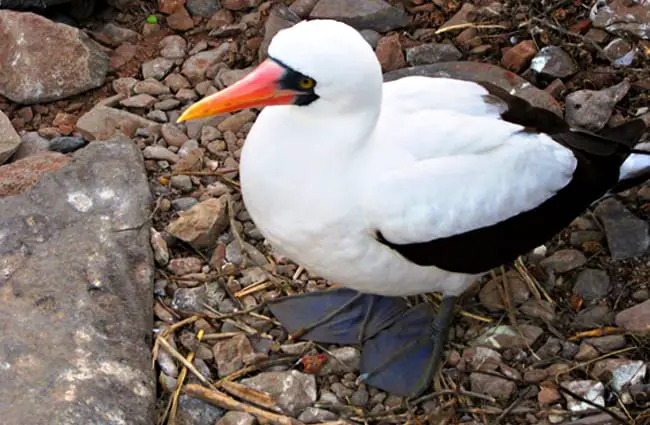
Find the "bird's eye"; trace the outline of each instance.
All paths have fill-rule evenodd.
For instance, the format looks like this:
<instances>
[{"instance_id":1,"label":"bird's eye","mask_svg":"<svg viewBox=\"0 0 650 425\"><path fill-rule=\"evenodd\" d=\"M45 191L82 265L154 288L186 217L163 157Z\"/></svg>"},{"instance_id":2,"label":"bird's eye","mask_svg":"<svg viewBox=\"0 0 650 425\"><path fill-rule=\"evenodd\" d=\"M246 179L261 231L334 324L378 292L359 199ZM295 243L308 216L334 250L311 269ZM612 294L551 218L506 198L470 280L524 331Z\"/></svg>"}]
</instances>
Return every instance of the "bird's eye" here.
<instances>
[{"instance_id":1,"label":"bird's eye","mask_svg":"<svg viewBox=\"0 0 650 425\"><path fill-rule=\"evenodd\" d=\"M300 79L298 84L301 89L305 89L305 90L313 88L315 86L315 82L313 79L309 78L303 78L301 79Z\"/></svg>"}]
</instances>

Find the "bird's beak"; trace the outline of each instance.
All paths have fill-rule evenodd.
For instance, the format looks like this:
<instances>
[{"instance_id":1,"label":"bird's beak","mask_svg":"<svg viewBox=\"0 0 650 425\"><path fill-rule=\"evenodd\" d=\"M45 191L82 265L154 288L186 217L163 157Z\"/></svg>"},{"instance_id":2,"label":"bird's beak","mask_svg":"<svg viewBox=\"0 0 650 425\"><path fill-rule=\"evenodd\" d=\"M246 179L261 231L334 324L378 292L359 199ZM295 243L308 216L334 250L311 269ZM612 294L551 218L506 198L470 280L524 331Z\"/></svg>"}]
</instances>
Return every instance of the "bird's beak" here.
<instances>
[{"instance_id":1,"label":"bird's beak","mask_svg":"<svg viewBox=\"0 0 650 425\"><path fill-rule=\"evenodd\" d=\"M280 81L286 69L274 61L269 59L263 62L248 75L231 86L207 97L192 105L178 118L177 122L209 117L223 113L249 108L273 105L283 105L293 103L298 93L292 90L285 90L280 87Z\"/></svg>"}]
</instances>

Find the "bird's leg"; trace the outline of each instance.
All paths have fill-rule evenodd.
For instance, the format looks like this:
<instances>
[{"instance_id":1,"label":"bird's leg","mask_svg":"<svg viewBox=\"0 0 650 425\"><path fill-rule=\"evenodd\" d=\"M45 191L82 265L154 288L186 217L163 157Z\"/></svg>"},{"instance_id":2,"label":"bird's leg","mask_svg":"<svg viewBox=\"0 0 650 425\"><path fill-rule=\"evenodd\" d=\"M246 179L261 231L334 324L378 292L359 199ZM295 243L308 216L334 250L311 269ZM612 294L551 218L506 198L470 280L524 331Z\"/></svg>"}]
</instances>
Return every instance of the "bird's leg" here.
<instances>
[{"instance_id":1,"label":"bird's leg","mask_svg":"<svg viewBox=\"0 0 650 425\"><path fill-rule=\"evenodd\" d=\"M280 321L294 339L300 338L324 343L347 344L362 343L390 325L408 309L403 299L395 297L387 297L361 293L345 288L338 288L325 291L321 291L280 298L269 302L269 307L271 311Z\"/></svg>"},{"instance_id":2,"label":"bird's leg","mask_svg":"<svg viewBox=\"0 0 650 425\"><path fill-rule=\"evenodd\" d=\"M442 362L445 343L447 339L457 297L447 296L442 299L439 312L435 315L430 305L424 303L417 306L407 312L390 326L365 342L362 348L361 371L360 379L371 385L395 394L410 397L419 395L429 386L435 373Z\"/></svg>"}]
</instances>

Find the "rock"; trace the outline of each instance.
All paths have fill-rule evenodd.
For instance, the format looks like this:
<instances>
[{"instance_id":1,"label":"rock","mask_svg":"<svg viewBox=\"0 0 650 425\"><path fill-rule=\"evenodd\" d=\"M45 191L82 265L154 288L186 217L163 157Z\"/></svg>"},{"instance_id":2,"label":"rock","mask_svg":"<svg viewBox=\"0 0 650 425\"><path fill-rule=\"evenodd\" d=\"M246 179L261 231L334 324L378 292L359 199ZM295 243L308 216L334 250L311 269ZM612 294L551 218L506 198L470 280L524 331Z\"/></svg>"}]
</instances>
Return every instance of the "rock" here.
<instances>
[{"instance_id":1,"label":"rock","mask_svg":"<svg viewBox=\"0 0 650 425\"><path fill-rule=\"evenodd\" d=\"M594 305L596 306L589 307L580 311L576 316L572 326L579 330L586 330L601 327L610 324L612 320L612 315L608 305Z\"/></svg>"},{"instance_id":2,"label":"rock","mask_svg":"<svg viewBox=\"0 0 650 425\"><path fill-rule=\"evenodd\" d=\"M175 175L171 177L170 182L171 186L184 192L190 192L192 189L192 182L190 176L186 175Z\"/></svg>"},{"instance_id":3,"label":"rock","mask_svg":"<svg viewBox=\"0 0 650 425\"><path fill-rule=\"evenodd\" d=\"M301 21L300 17L283 4L279 3L272 8L266 21L264 29L264 37L258 52L258 57L260 61L266 59L267 55L268 47L272 39L280 30L288 28Z\"/></svg>"},{"instance_id":4,"label":"rock","mask_svg":"<svg viewBox=\"0 0 650 425\"><path fill-rule=\"evenodd\" d=\"M493 312L505 309L505 304L501 292L503 289L504 276L497 276L486 283L479 293L479 299L484 307ZM527 300L530 296L530 292L527 285L516 271L510 271L506 274L507 284L510 292L511 302L514 306L518 306Z\"/></svg>"},{"instance_id":5,"label":"rock","mask_svg":"<svg viewBox=\"0 0 650 425\"><path fill-rule=\"evenodd\" d=\"M179 397L178 411L175 422L179 424L188 425L214 425L224 414L224 410L220 408L196 398L192 398L184 394Z\"/></svg>"},{"instance_id":6,"label":"rock","mask_svg":"<svg viewBox=\"0 0 650 425\"><path fill-rule=\"evenodd\" d=\"M604 298L609 293L611 285L609 276L605 271L598 269L584 269L579 274L573 289L573 294L580 296L585 302L592 302Z\"/></svg>"},{"instance_id":7,"label":"rock","mask_svg":"<svg viewBox=\"0 0 650 425\"><path fill-rule=\"evenodd\" d=\"M143 81L137 82L132 88L133 92L137 94L144 94L148 95L157 96L170 93L171 89L159 81L154 79L148 79Z\"/></svg>"},{"instance_id":8,"label":"rock","mask_svg":"<svg viewBox=\"0 0 650 425\"><path fill-rule=\"evenodd\" d=\"M172 301L172 307L176 309L197 313L206 311L204 304L211 306L215 306L223 300L225 296L225 292L220 287L218 283L213 282L201 286L189 288L179 288L174 293Z\"/></svg>"},{"instance_id":9,"label":"rock","mask_svg":"<svg viewBox=\"0 0 650 425\"><path fill-rule=\"evenodd\" d=\"M382 36L381 34L374 30L368 29L364 30L361 30L360 33L366 41L370 44L373 49L373 50L377 48L378 43Z\"/></svg>"},{"instance_id":10,"label":"rock","mask_svg":"<svg viewBox=\"0 0 650 425\"><path fill-rule=\"evenodd\" d=\"M38 134L38 132L26 132L21 138L21 142L18 148L14 154L12 159L15 161L21 159L37 154L37 153L49 150L49 141Z\"/></svg>"},{"instance_id":11,"label":"rock","mask_svg":"<svg viewBox=\"0 0 650 425\"><path fill-rule=\"evenodd\" d=\"M134 78L128 77L120 78L113 81L112 85L113 89L116 93L121 94L127 97L131 95L133 88L138 82L138 80Z\"/></svg>"},{"instance_id":12,"label":"rock","mask_svg":"<svg viewBox=\"0 0 650 425\"><path fill-rule=\"evenodd\" d=\"M59 136L49 141L49 150L65 154L66 153L71 153L85 146L86 144L85 140L81 137L63 136Z\"/></svg>"},{"instance_id":13,"label":"rock","mask_svg":"<svg viewBox=\"0 0 650 425\"><path fill-rule=\"evenodd\" d=\"M299 372L295 370L290 371L274 372L263 372L253 377L241 380L241 383L256 390L266 392L270 394L275 402L285 413L293 416L297 416L306 408L311 406L317 399L317 394L316 381L314 376Z\"/></svg>"},{"instance_id":14,"label":"rock","mask_svg":"<svg viewBox=\"0 0 650 425\"><path fill-rule=\"evenodd\" d=\"M0 94L17 103L27 104L42 103L66 98L103 85L109 68L109 59L98 44L77 28L61 24L56 24L42 16L31 13L0 10L0 37L3 41L3 47L0 51L0 69L12 71L0 73Z\"/></svg>"},{"instance_id":15,"label":"rock","mask_svg":"<svg viewBox=\"0 0 650 425\"><path fill-rule=\"evenodd\" d=\"M261 0L221 0L220 2L222 7L226 9L237 11L243 10L251 8L256 7L263 1Z\"/></svg>"},{"instance_id":16,"label":"rock","mask_svg":"<svg viewBox=\"0 0 650 425\"><path fill-rule=\"evenodd\" d=\"M76 123L76 130L81 133L86 140L100 140L109 138L118 135L125 135L131 137L135 134L136 130L142 128L147 128L156 125L156 123L140 116L126 111L104 106L98 105L82 116Z\"/></svg>"},{"instance_id":17,"label":"rock","mask_svg":"<svg viewBox=\"0 0 650 425\"><path fill-rule=\"evenodd\" d=\"M593 25L597 28L602 28L613 33L626 32L650 41L650 27L647 22L650 22L650 4L647 2L628 2L624 0L613 0L607 5L599 9L593 18Z\"/></svg>"},{"instance_id":18,"label":"rock","mask_svg":"<svg viewBox=\"0 0 650 425\"><path fill-rule=\"evenodd\" d=\"M312 11L318 1L319 0L296 0L291 3L290 10L303 19L307 18Z\"/></svg>"},{"instance_id":19,"label":"rock","mask_svg":"<svg viewBox=\"0 0 650 425\"><path fill-rule=\"evenodd\" d=\"M110 45L114 47L118 46L125 42L133 42L137 41L138 37L138 33L130 29L119 26L109 22L102 26L99 32L104 40L106 38Z\"/></svg>"},{"instance_id":20,"label":"rock","mask_svg":"<svg viewBox=\"0 0 650 425\"><path fill-rule=\"evenodd\" d=\"M538 402L542 405L550 405L558 402L562 398L558 390L554 389L556 388L542 386L538 394Z\"/></svg>"},{"instance_id":21,"label":"rock","mask_svg":"<svg viewBox=\"0 0 650 425\"><path fill-rule=\"evenodd\" d=\"M159 44L160 49L160 53L162 57L173 60L176 59L181 59L185 57L187 48L187 44L186 40L182 37L178 35L169 35L161 40Z\"/></svg>"},{"instance_id":22,"label":"rock","mask_svg":"<svg viewBox=\"0 0 650 425\"><path fill-rule=\"evenodd\" d=\"M381 65L383 73L403 68L406 64L399 38L399 34L396 33L389 36L382 37L379 41L376 50L376 55Z\"/></svg>"},{"instance_id":23,"label":"rock","mask_svg":"<svg viewBox=\"0 0 650 425\"><path fill-rule=\"evenodd\" d=\"M313 424L326 422L330 421L334 421L338 419L337 415L327 410L322 409L313 407L308 407L298 416L298 420L306 424Z\"/></svg>"},{"instance_id":24,"label":"rock","mask_svg":"<svg viewBox=\"0 0 650 425\"><path fill-rule=\"evenodd\" d=\"M180 197L182 198L177 198L171 201L171 204L174 210L179 211L183 211L188 210L197 204L199 202L195 198L189 197Z\"/></svg>"},{"instance_id":25,"label":"rock","mask_svg":"<svg viewBox=\"0 0 650 425\"><path fill-rule=\"evenodd\" d=\"M382 0L320 0L313 9L310 14L310 19L331 19L343 22L359 30L366 29L371 29L383 33L404 27L409 23L408 15L403 11Z\"/></svg>"},{"instance_id":26,"label":"rock","mask_svg":"<svg viewBox=\"0 0 650 425\"><path fill-rule=\"evenodd\" d=\"M149 159L168 161L168 162L175 163L180 160L179 156L166 148L162 146L156 145L151 146L147 146L143 151L144 158Z\"/></svg>"},{"instance_id":27,"label":"rock","mask_svg":"<svg viewBox=\"0 0 650 425\"><path fill-rule=\"evenodd\" d=\"M209 18L215 14L219 9L219 5L217 0L188 0L186 3L186 7L189 12L192 16L197 16L202 17Z\"/></svg>"},{"instance_id":28,"label":"rock","mask_svg":"<svg viewBox=\"0 0 650 425\"><path fill-rule=\"evenodd\" d=\"M150 95L146 94L136 94L138 95L131 96L119 102L121 105L128 108L143 108L147 109L153 106L157 99Z\"/></svg>"},{"instance_id":29,"label":"rock","mask_svg":"<svg viewBox=\"0 0 650 425\"><path fill-rule=\"evenodd\" d=\"M500 67L484 63L470 62L442 62L436 64L416 66L398 70L384 74L384 81L392 81L406 76L415 75L434 77L447 77L470 81L486 81L496 85L516 96L523 98L535 106L547 109L562 117L562 110L557 102L550 94L538 89L524 79L515 74Z\"/></svg>"},{"instance_id":30,"label":"rock","mask_svg":"<svg viewBox=\"0 0 650 425\"><path fill-rule=\"evenodd\" d=\"M244 359L255 354L252 346L246 335L238 335L228 339L220 341L214 345L213 350L214 359L217 364L219 377L222 378L235 372L244 366Z\"/></svg>"},{"instance_id":31,"label":"rock","mask_svg":"<svg viewBox=\"0 0 650 425\"><path fill-rule=\"evenodd\" d=\"M501 62L504 67L509 70L518 73L524 70L531 62L531 61L537 52L534 42L531 40L526 40L519 43L513 47L505 51L502 57Z\"/></svg>"},{"instance_id":32,"label":"rock","mask_svg":"<svg viewBox=\"0 0 650 425\"><path fill-rule=\"evenodd\" d=\"M454 16L442 25L440 26L439 30L441 30L453 26L469 23L473 21L476 14L475 12L476 8L473 4L468 2L464 2L461 7L454 15Z\"/></svg>"},{"instance_id":33,"label":"rock","mask_svg":"<svg viewBox=\"0 0 650 425\"><path fill-rule=\"evenodd\" d=\"M184 133L178 125L169 123L162 125L161 130L161 134L163 138L168 145L177 147L181 147L189 140L188 136Z\"/></svg>"},{"instance_id":34,"label":"rock","mask_svg":"<svg viewBox=\"0 0 650 425\"><path fill-rule=\"evenodd\" d=\"M0 110L0 165L6 162L17 150L21 143L21 139L13 127L8 117Z\"/></svg>"},{"instance_id":35,"label":"rock","mask_svg":"<svg viewBox=\"0 0 650 425\"><path fill-rule=\"evenodd\" d=\"M502 362L502 358L501 354L491 348L479 346L472 348L468 348L463 351L462 359L472 370L493 371L497 369Z\"/></svg>"},{"instance_id":36,"label":"rock","mask_svg":"<svg viewBox=\"0 0 650 425\"><path fill-rule=\"evenodd\" d=\"M608 335L600 337L589 338L584 341L598 350L602 354L608 353L622 348L627 345L625 335Z\"/></svg>"},{"instance_id":37,"label":"rock","mask_svg":"<svg viewBox=\"0 0 650 425\"><path fill-rule=\"evenodd\" d=\"M621 395L622 400L626 405L633 401L627 390L634 385L640 384L643 380L647 371L647 365L642 361L636 361L624 359L604 359L595 363L592 369L591 374L596 378L602 381L609 383L614 390Z\"/></svg>"},{"instance_id":38,"label":"rock","mask_svg":"<svg viewBox=\"0 0 650 425\"><path fill-rule=\"evenodd\" d=\"M19 194L34 185L44 173L55 172L63 168L70 162L71 158L58 153L45 151L47 152L41 152L0 167L0 197Z\"/></svg>"},{"instance_id":39,"label":"rock","mask_svg":"<svg viewBox=\"0 0 650 425\"><path fill-rule=\"evenodd\" d=\"M406 50L406 60L410 66L423 65L440 62L455 61L462 59L462 54L453 44L447 43L429 43L413 47Z\"/></svg>"},{"instance_id":40,"label":"rock","mask_svg":"<svg viewBox=\"0 0 650 425\"><path fill-rule=\"evenodd\" d=\"M604 385L600 382L592 380L575 380L577 381L562 382L561 386L593 403L604 407ZM596 410L590 405L567 394L563 393L564 396L567 401L567 407L571 412L578 413L583 413Z\"/></svg>"},{"instance_id":41,"label":"rock","mask_svg":"<svg viewBox=\"0 0 650 425\"><path fill-rule=\"evenodd\" d=\"M9 270L5 267L0 279L0 316L5 330L0 333L1 399L12 401L0 404L0 412L6 425L49 423L79 425L93 423L124 423L146 425L153 424L156 398L151 362L153 260L148 243L148 232L138 226L148 221L152 200L139 148L128 139L120 138L91 144L74 155L74 161L62 170L45 176L25 194L0 199L0 263L12 258L17 260Z\"/></svg>"},{"instance_id":42,"label":"rock","mask_svg":"<svg viewBox=\"0 0 650 425\"><path fill-rule=\"evenodd\" d=\"M626 40L621 38L616 38L606 45L603 50L607 56L617 65L630 66L636 56L636 50L633 45Z\"/></svg>"},{"instance_id":43,"label":"rock","mask_svg":"<svg viewBox=\"0 0 650 425\"><path fill-rule=\"evenodd\" d=\"M159 11L165 14L170 15L179 8L185 4L185 0L158 0L158 7Z\"/></svg>"},{"instance_id":44,"label":"rock","mask_svg":"<svg viewBox=\"0 0 650 425\"><path fill-rule=\"evenodd\" d=\"M205 79L205 75L207 70L218 62L223 60L230 49L230 43L222 43L218 48L197 53L188 58L184 63L182 67L182 72L189 80L195 84Z\"/></svg>"},{"instance_id":45,"label":"rock","mask_svg":"<svg viewBox=\"0 0 650 425\"><path fill-rule=\"evenodd\" d=\"M243 69L232 69L234 70L226 69L221 69L216 78L220 84L220 87L227 87L242 79L254 69L250 67Z\"/></svg>"},{"instance_id":46,"label":"rock","mask_svg":"<svg viewBox=\"0 0 650 425\"><path fill-rule=\"evenodd\" d=\"M605 228L607 242L611 257L615 260L620 260L632 258L643 254L647 251L650 244L650 240L648 223L629 212L623 205L613 198L609 198L599 203L594 212Z\"/></svg>"},{"instance_id":47,"label":"rock","mask_svg":"<svg viewBox=\"0 0 650 425\"><path fill-rule=\"evenodd\" d=\"M163 236L157 231L153 227L150 230L151 235L150 238L150 243L152 247L154 258L157 263L162 266L166 266L169 261L169 250L166 242Z\"/></svg>"},{"instance_id":48,"label":"rock","mask_svg":"<svg viewBox=\"0 0 650 425\"><path fill-rule=\"evenodd\" d=\"M181 6L176 9L173 13L166 18L167 23L170 28L179 31L186 31L192 29L194 26L194 22L192 18L185 7Z\"/></svg>"},{"instance_id":49,"label":"rock","mask_svg":"<svg viewBox=\"0 0 650 425\"><path fill-rule=\"evenodd\" d=\"M527 325L519 325L517 330L507 325L500 325L489 329L471 343L472 346L484 346L498 350L510 348L523 348L531 345L543 334L543 330L537 326Z\"/></svg>"},{"instance_id":50,"label":"rock","mask_svg":"<svg viewBox=\"0 0 650 425\"><path fill-rule=\"evenodd\" d=\"M167 226L167 232L171 235L200 249L206 249L214 247L217 238L226 228L229 224L226 199L223 197L218 199L211 198L201 202L190 209L190 210L179 213L179 217Z\"/></svg>"},{"instance_id":51,"label":"rock","mask_svg":"<svg viewBox=\"0 0 650 425\"><path fill-rule=\"evenodd\" d=\"M582 342L579 347L579 351L575 356L575 360L580 362L589 361L596 358L601 354L593 346L585 342Z\"/></svg>"},{"instance_id":52,"label":"rock","mask_svg":"<svg viewBox=\"0 0 650 425\"><path fill-rule=\"evenodd\" d=\"M248 110L244 110L228 117L220 123L219 123L217 127L220 131L224 132L229 131L236 133L241 130L243 126L247 123L251 122L255 119L256 115L252 111Z\"/></svg>"},{"instance_id":53,"label":"rock","mask_svg":"<svg viewBox=\"0 0 650 425\"><path fill-rule=\"evenodd\" d=\"M615 106L628 92L630 86L628 81L626 80L614 86L599 91L587 90L579 90L566 96L566 120L571 126L596 132L604 128L611 116Z\"/></svg>"},{"instance_id":54,"label":"rock","mask_svg":"<svg viewBox=\"0 0 650 425\"><path fill-rule=\"evenodd\" d=\"M470 381L471 391L488 395L501 400L508 400L515 390L517 385L512 381L497 377L475 372L470 374Z\"/></svg>"},{"instance_id":55,"label":"rock","mask_svg":"<svg viewBox=\"0 0 650 425\"><path fill-rule=\"evenodd\" d=\"M530 299L525 302L519 307L519 311L525 315L530 316L528 317L538 318L548 322L552 322L555 318L555 310L554 305L545 300Z\"/></svg>"},{"instance_id":56,"label":"rock","mask_svg":"<svg viewBox=\"0 0 650 425\"><path fill-rule=\"evenodd\" d=\"M544 76L554 78L563 78L568 77L574 74L578 71L578 67L576 63L570 55L560 47L556 46L547 46L542 48L536 56L532 59L530 68L537 73Z\"/></svg>"},{"instance_id":57,"label":"rock","mask_svg":"<svg viewBox=\"0 0 650 425\"><path fill-rule=\"evenodd\" d=\"M153 78L158 80L162 80L172 69L174 66L174 62L166 58L160 57L143 63L141 68L142 76L145 79Z\"/></svg>"},{"instance_id":58,"label":"rock","mask_svg":"<svg viewBox=\"0 0 650 425\"><path fill-rule=\"evenodd\" d=\"M620 312L616 315L615 320L616 325L632 332L643 332L645 333L650 332L650 299Z\"/></svg>"},{"instance_id":59,"label":"rock","mask_svg":"<svg viewBox=\"0 0 650 425\"><path fill-rule=\"evenodd\" d=\"M172 259L169 263L169 269L173 274L177 276L181 276L192 273L197 273L201 271L203 264L202 260L197 257L183 257Z\"/></svg>"},{"instance_id":60,"label":"rock","mask_svg":"<svg viewBox=\"0 0 650 425\"><path fill-rule=\"evenodd\" d=\"M217 421L215 425L256 425L256 420L254 416L248 413L235 411L228 411L221 419Z\"/></svg>"},{"instance_id":61,"label":"rock","mask_svg":"<svg viewBox=\"0 0 650 425\"><path fill-rule=\"evenodd\" d=\"M540 265L545 268L550 269L557 273L565 273L583 265L587 262L585 255L580 251L572 249L563 249L557 251L550 256L541 261Z\"/></svg>"},{"instance_id":62,"label":"rock","mask_svg":"<svg viewBox=\"0 0 650 425\"><path fill-rule=\"evenodd\" d=\"M320 376L324 376L332 374L345 374L343 373L358 371L359 369L361 354L357 348L351 347L341 347L329 351L330 355L317 374Z\"/></svg>"}]
</instances>

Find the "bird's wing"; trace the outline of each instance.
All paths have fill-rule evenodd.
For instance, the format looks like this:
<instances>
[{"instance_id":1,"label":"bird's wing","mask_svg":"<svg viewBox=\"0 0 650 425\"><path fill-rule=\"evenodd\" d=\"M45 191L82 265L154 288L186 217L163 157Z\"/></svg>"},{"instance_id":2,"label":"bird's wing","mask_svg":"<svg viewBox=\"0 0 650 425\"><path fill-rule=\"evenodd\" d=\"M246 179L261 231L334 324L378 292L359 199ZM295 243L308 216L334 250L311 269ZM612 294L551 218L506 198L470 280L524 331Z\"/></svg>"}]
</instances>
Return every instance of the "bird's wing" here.
<instances>
[{"instance_id":1,"label":"bird's wing","mask_svg":"<svg viewBox=\"0 0 650 425\"><path fill-rule=\"evenodd\" d=\"M556 212L543 209L537 214L530 215L555 197L565 188L570 186L578 161L571 151L554 142L546 136L522 133L498 140L483 151L425 159L384 173L366 184L362 205L368 228L380 240L414 263L435 266L451 271L470 273L479 273L509 261L515 250L515 257L551 238L562 226L556 228L556 217L543 217ZM530 241L526 239L526 231L535 233L540 230L526 226L544 226L546 220L552 230L540 236L531 235ZM526 220L518 222L499 231L499 224L527 216ZM474 118L467 116L463 125L472 126ZM510 244L505 250L495 244ZM565 208L572 214L571 205Z\"/></svg>"}]
</instances>

